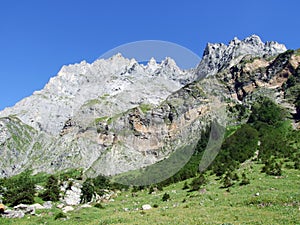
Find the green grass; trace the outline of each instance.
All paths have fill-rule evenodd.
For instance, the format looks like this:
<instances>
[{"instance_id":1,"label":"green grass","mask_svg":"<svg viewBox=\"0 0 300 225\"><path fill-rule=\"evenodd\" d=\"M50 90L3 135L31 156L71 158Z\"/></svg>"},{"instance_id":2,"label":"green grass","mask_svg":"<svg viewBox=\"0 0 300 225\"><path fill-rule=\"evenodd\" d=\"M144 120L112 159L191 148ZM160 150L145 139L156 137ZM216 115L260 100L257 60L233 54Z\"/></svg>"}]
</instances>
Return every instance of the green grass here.
<instances>
[{"instance_id":1,"label":"green grass","mask_svg":"<svg viewBox=\"0 0 300 225\"><path fill-rule=\"evenodd\" d=\"M244 171L250 180L250 184L245 186L240 186L238 181L229 190L221 188L221 181L214 176L210 176L208 183L205 187L206 193L194 192L190 192L182 189L184 182L173 184L154 194L148 194L148 190L138 191L136 197L132 197L131 191L119 193L114 202L102 203L105 209L100 209L95 207L82 209L67 213L68 220L53 219L61 211L57 209L37 211L40 217L32 216L28 220L27 216L22 219L8 219L0 218L0 224L64 224L68 225L79 224L174 224L224 224L222 223L234 224L300 224L300 194L299 190L300 186L300 171L291 169L283 168L283 177L268 176L260 172L262 165L251 162L242 165L238 172L239 177ZM147 211L136 210L136 208L140 209L143 204L158 205L158 208L153 208ZM162 202L162 196L167 192L171 198L168 202ZM123 209L128 207L129 211ZM259 196L254 195L259 192Z\"/></svg>"},{"instance_id":2,"label":"green grass","mask_svg":"<svg viewBox=\"0 0 300 225\"><path fill-rule=\"evenodd\" d=\"M92 99L86 102L85 103L82 107L88 107L99 104L102 102L98 99Z\"/></svg>"},{"instance_id":3,"label":"green grass","mask_svg":"<svg viewBox=\"0 0 300 225\"><path fill-rule=\"evenodd\" d=\"M225 133L224 138L226 138L230 136L236 132L236 130L238 130L241 126L242 125L237 125L235 126L230 126L226 128L226 132Z\"/></svg>"},{"instance_id":4,"label":"green grass","mask_svg":"<svg viewBox=\"0 0 300 225\"><path fill-rule=\"evenodd\" d=\"M149 104L144 104L144 103L140 105L139 106L139 107L143 113L145 113L149 111L153 108L153 106Z\"/></svg>"},{"instance_id":5,"label":"green grass","mask_svg":"<svg viewBox=\"0 0 300 225\"><path fill-rule=\"evenodd\" d=\"M103 122L108 120L110 118L107 116L103 116L105 117L96 118L95 121L96 124L100 122Z\"/></svg>"}]
</instances>

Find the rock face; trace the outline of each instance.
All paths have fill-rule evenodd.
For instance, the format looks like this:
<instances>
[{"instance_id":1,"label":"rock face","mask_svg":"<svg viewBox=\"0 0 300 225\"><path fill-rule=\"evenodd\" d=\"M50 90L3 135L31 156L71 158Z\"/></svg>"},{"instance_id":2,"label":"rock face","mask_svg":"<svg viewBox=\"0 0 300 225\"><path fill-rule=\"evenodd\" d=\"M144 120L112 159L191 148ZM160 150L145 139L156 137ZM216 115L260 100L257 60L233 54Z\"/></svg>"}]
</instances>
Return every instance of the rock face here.
<instances>
[{"instance_id":1,"label":"rock face","mask_svg":"<svg viewBox=\"0 0 300 225\"><path fill-rule=\"evenodd\" d=\"M242 41L235 39L228 45L220 44L208 44L201 61L195 70L184 71L177 67L175 62L168 57L159 65L152 58L146 66L138 64L134 59L126 59L119 54L107 60L100 59L91 64L84 62L63 67L57 76L53 77L44 88L18 103L13 107L0 112L0 177L11 176L19 173L28 168L38 172L42 171L50 173L71 168L83 168L86 175L92 177L98 174L113 175L147 166L167 158L173 153L187 146L194 146L200 137L200 133L214 119L220 118L215 112L230 102L230 107L239 104L245 104L256 91L262 88L275 91L281 100L285 98L281 88L290 76L294 76L299 66L299 56L290 51L277 57L269 58L286 50L284 46L275 42L262 43L258 36L252 36ZM77 190L67 190L66 205L76 205L80 194ZM288 105L293 109L292 99ZM198 80L205 75L206 79Z\"/></svg>"}]
</instances>

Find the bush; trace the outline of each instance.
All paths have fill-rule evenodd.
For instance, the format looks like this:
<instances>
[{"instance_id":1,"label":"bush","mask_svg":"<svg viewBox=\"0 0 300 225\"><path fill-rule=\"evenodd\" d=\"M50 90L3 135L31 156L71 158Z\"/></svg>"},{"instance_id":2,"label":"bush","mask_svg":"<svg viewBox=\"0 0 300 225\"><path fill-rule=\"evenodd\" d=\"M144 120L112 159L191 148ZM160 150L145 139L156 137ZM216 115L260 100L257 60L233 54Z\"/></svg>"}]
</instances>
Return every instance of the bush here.
<instances>
[{"instance_id":1,"label":"bush","mask_svg":"<svg viewBox=\"0 0 300 225\"><path fill-rule=\"evenodd\" d=\"M263 168L262 167L262 172L263 172L269 175L274 176L281 176L282 174L282 164L278 162L277 163L274 157L273 157L271 158L265 162L265 164Z\"/></svg>"},{"instance_id":2,"label":"bush","mask_svg":"<svg viewBox=\"0 0 300 225\"><path fill-rule=\"evenodd\" d=\"M299 93L294 103L296 108L296 116L295 114L296 119L300 119L300 95Z\"/></svg>"},{"instance_id":3,"label":"bush","mask_svg":"<svg viewBox=\"0 0 300 225\"><path fill-rule=\"evenodd\" d=\"M232 186L233 186L234 183L232 177L233 177L232 173L228 171L228 173L227 171L223 179L223 186L224 188L228 188Z\"/></svg>"},{"instance_id":4,"label":"bush","mask_svg":"<svg viewBox=\"0 0 300 225\"><path fill-rule=\"evenodd\" d=\"M189 186L187 182L185 182L182 189L183 190L189 189Z\"/></svg>"},{"instance_id":5,"label":"bush","mask_svg":"<svg viewBox=\"0 0 300 225\"><path fill-rule=\"evenodd\" d=\"M104 209L103 205L101 203L97 203L93 206L100 209Z\"/></svg>"},{"instance_id":6,"label":"bush","mask_svg":"<svg viewBox=\"0 0 300 225\"><path fill-rule=\"evenodd\" d=\"M295 162L294 163L294 169L300 170L300 160L299 159Z\"/></svg>"},{"instance_id":7,"label":"bush","mask_svg":"<svg viewBox=\"0 0 300 225\"><path fill-rule=\"evenodd\" d=\"M60 212L56 214L54 218L55 220L60 219L67 218L67 217L64 213Z\"/></svg>"},{"instance_id":8,"label":"bush","mask_svg":"<svg viewBox=\"0 0 300 225\"><path fill-rule=\"evenodd\" d=\"M240 184L240 186L246 185L250 184L250 180L247 178L245 173L243 173L242 176L242 180Z\"/></svg>"},{"instance_id":9,"label":"bush","mask_svg":"<svg viewBox=\"0 0 300 225\"><path fill-rule=\"evenodd\" d=\"M154 204L153 207L154 208L158 208L159 207L158 204Z\"/></svg>"},{"instance_id":10,"label":"bush","mask_svg":"<svg viewBox=\"0 0 300 225\"><path fill-rule=\"evenodd\" d=\"M207 183L207 179L203 173L202 172L199 176L193 179L190 185L190 191L196 191L200 189L202 187Z\"/></svg>"},{"instance_id":11,"label":"bush","mask_svg":"<svg viewBox=\"0 0 300 225\"><path fill-rule=\"evenodd\" d=\"M168 193L164 193L163 198L162 196L162 201L168 201L170 199L170 195Z\"/></svg>"},{"instance_id":12,"label":"bush","mask_svg":"<svg viewBox=\"0 0 300 225\"><path fill-rule=\"evenodd\" d=\"M152 194L154 191L154 189L152 185L149 189L149 190L148 194Z\"/></svg>"},{"instance_id":13,"label":"bush","mask_svg":"<svg viewBox=\"0 0 300 225\"><path fill-rule=\"evenodd\" d=\"M110 185L109 179L108 179L103 175L99 175L92 180L92 181L94 185L97 190L106 189L107 189L111 186Z\"/></svg>"}]
</instances>

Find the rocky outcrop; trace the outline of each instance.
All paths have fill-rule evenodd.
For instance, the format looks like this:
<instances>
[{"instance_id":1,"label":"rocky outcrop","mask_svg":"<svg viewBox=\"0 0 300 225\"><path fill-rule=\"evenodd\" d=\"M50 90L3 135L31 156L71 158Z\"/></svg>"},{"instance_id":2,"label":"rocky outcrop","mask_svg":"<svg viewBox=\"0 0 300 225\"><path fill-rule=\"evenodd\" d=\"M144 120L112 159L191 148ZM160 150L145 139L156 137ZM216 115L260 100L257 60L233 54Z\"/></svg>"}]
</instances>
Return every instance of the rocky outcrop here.
<instances>
[{"instance_id":1,"label":"rocky outcrop","mask_svg":"<svg viewBox=\"0 0 300 225\"><path fill-rule=\"evenodd\" d=\"M294 51L290 50L286 52L281 54L274 58L269 59L253 57L247 56L242 59L240 64L235 65L226 71L226 70L216 76L225 84L230 92L233 97L236 96L237 100L243 101L246 97L258 90L273 91L275 100L279 103L285 102L285 94L286 90L287 80L292 77L297 77L297 68L299 68L300 62L300 57L295 56Z\"/></svg>"}]
</instances>

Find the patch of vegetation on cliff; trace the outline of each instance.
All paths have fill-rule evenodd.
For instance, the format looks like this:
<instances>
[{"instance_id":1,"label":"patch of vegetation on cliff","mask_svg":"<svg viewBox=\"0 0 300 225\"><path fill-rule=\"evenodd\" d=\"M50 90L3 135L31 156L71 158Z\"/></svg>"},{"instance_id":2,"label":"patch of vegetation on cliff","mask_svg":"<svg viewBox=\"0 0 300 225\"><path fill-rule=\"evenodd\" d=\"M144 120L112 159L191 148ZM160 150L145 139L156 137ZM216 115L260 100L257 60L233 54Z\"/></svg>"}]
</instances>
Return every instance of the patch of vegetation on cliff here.
<instances>
[{"instance_id":1,"label":"patch of vegetation on cliff","mask_svg":"<svg viewBox=\"0 0 300 225\"><path fill-rule=\"evenodd\" d=\"M152 109L154 107L150 104L143 103L139 105L140 110L145 114L146 113Z\"/></svg>"}]
</instances>

